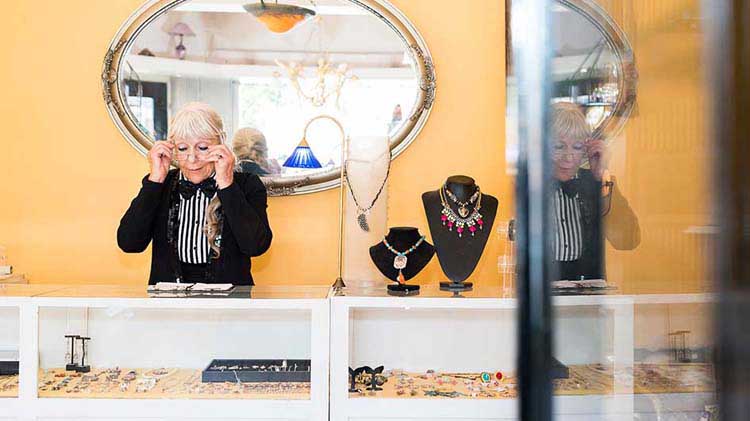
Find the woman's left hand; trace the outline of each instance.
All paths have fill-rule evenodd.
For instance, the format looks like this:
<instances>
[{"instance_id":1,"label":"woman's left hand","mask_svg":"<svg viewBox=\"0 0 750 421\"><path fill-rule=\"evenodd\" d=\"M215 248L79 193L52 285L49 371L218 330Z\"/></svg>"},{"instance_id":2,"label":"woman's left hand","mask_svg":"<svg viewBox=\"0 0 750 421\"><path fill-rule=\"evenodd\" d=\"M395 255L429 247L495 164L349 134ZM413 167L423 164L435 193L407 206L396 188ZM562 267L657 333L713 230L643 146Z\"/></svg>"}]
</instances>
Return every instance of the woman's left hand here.
<instances>
[{"instance_id":1,"label":"woman's left hand","mask_svg":"<svg viewBox=\"0 0 750 421\"><path fill-rule=\"evenodd\" d=\"M231 185L233 181L233 176L235 164L235 157L232 151L225 145L221 144L222 145L214 145L209 147L209 152L207 160L215 163L215 169L216 173L215 178L219 189L223 189Z\"/></svg>"},{"instance_id":2,"label":"woman's left hand","mask_svg":"<svg viewBox=\"0 0 750 421\"><path fill-rule=\"evenodd\" d=\"M586 145L586 150L591 171L596 180L601 180L607 166L605 157L606 153L606 147L603 140L599 139L590 139Z\"/></svg>"}]
</instances>

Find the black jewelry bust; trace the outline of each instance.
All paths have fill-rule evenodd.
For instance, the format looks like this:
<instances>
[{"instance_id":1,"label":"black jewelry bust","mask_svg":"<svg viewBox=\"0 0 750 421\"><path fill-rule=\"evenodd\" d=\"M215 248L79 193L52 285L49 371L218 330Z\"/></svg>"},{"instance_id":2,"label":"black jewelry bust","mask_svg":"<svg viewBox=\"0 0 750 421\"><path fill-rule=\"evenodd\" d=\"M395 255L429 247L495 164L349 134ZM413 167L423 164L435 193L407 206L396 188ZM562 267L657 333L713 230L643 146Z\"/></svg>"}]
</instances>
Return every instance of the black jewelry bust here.
<instances>
[{"instance_id":1,"label":"black jewelry bust","mask_svg":"<svg viewBox=\"0 0 750 421\"><path fill-rule=\"evenodd\" d=\"M370 248L370 255L374 264L385 277L397 283L393 285L388 285L388 291L394 295L409 295L419 291L419 285L409 285L398 282L399 269L394 267L394 261L397 255L388 249L382 241ZM412 252L406 255L407 263L401 271L405 281L415 277L431 260L435 252L435 248L425 240ZM416 227L392 227L386 237L387 242L397 251L404 252L419 242L422 236Z\"/></svg>"},{"instance_id":2,"label":"black jewelry bust","mask_svg":"<svg viewBox=\"0 0 750 421\"><path fill-rule=\"evenodd\" d=\"M473 284L465 281L475 269L487 244L498 209L498 201L495 197L482 193L478 199L467 206L472 213L477 203L481 200L481 205L479 212L482 217L482 226L472 233L466 227L460 237L455 226L451 231L448 226L443 224L441 217L443 208L440 190L423 193L422 198L432 239L435 245L439 262L444 273L451 282L441 282L441 289L453 291L463 291L471 289ZM466 203L477 190L477 185L472 177L458 175L449 177L445 184L458 201ZM444 195L446 203L457 214L459 206L450 198Z\"/></svg>"}]
</instances>

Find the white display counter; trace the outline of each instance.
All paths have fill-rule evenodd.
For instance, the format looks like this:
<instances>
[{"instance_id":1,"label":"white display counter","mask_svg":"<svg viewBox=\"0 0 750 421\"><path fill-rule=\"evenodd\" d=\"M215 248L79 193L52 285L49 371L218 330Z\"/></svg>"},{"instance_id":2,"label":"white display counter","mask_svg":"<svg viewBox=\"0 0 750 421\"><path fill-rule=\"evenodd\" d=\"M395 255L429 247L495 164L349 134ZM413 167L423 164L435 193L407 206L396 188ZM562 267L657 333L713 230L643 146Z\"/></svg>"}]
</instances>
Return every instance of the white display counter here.
<instances>
[{"instance_id":1,"label":"white display counter","mask_svg":"<svg viewBox=\"0 0 750 421\"><path fill-rule=\"evenodd\" d=\"M143 288L106 286L0 285L0 351L18 349L20 356L20 384L17 392L0 396L0 420L201 420L281 420L386 421L429 420L454 421L515 419L518 415L515 388L517 301L497 288L482 287L456 296L425 285L418 296L394 297L381 290L346 289L346 296L333 296L328 287L258 286L242 298L149 298ZM669 308L672 314L693 312L694 305L709 306L715 297L705 294L654 295L615 295L553 297L555 356L576 375L555 389L554 410L560 420L619 420L673 418L698 419L705 405L715 401L712 388L685 386L673 390L643 381L646 370L636 356L636 336L645 330L644 323L655 323L655 312L637 310ZM259 392L239 382L208 389L194 377L213 359L311 359L311 380L307 389L290 392ZM91 337L88 360L93 374L108 369L137 372L138 380L160 370L168 372L153 391L138 392L134 386L124 391L65 386L66 333ZM387 381L379 392L349 392L349 367L384 365ZM495 387L497 392L484 397L469 393L475 373L500 371L505 376ZM432 396L430 387L400 387L409 381L426 383L443 381L445 375L459 375L454 396ZM598 366L605 374L588 377Z\"/></svg>"},{"instance_id":2,"label":"white display counter","mask_svg":"<svg viewBox=\"0 0 750 421\"><path fill-rule=\"evenodd\" d=\"M19 316L20 385L18 397L0 400L0 417L22 420L94 420L115 419L182 420L186 419L299 420L319 421L328 417L329 308L327 287L254 287L246 298L149 298L143 288L103 286L0 286L0 307L17 308ZM127 392L57 389L54 384L44 385L62 378L66 359L66 333L91 337L88 362L91 367L90 375L105 369L135 370L139 375L163 368L168 373L190 372L199 374L213 359L309 359L311 363L309 387L286 398L283 391L265 395L228 384L226 393L203 389L188 396L165 393L137 393L133 384Z\"/></svg>"},{"instance_id":3,"label":"white display counter","mask_svg":"<svg viewBox=\"0 0 750 421\"><path fill-rule=\"evenodd\" d=\"M418 420L497 420L516 419L518 402L513 392L516 361L516 298L504 297L500 288L477 288L458 297L428 285L417 296L401 297L389 296L384 290L350 289L345 296L332 296L331 315L331 421ZM611 371L625 374L611 375L612 385L605 391L557 390L554 400L556 418L561 420L646 419L666 414L700 414L705 404L712 402L712 393L645 393L642 387L634 388L634 308L638 305L703 302L712 299L710 295L689 295L635 296L613 295L569 296L554 297L556 357L566 365L584 372L587 366L601 364L611 367ZM508 389L496 398L475 398L460 385L467 377L462 373L458 386L443 388L463 391L463 396L443 397L426 396L424 386L410 388L407 383L431 377L433 371L448 381L451 373L505 372L506 377L497 390ZM380 366L411 374L403 375L401 392L391 386L380 392L349 393L349 367ZM391 376L388 381L397 381L398 376Z\"/></svg>"}]
</instances>

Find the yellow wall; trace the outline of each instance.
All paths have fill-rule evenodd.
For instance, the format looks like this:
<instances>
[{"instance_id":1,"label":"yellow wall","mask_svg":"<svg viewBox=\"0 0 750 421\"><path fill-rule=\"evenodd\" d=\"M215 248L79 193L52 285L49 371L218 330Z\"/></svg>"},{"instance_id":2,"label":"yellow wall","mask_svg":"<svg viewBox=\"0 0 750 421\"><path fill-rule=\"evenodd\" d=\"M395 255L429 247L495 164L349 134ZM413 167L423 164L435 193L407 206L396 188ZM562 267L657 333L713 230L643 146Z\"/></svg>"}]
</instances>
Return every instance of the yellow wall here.
<instances>
[{"instance_id":1,"label":"yellow wall","mask_svg":"<svg viewBox=\"0 0 750 421\"><path fill-rule=\"evenodd\" d=\"M690 233L696 228L712 224L711 167L711 140L706 132L709 116L705 101L706 79L702 57L704 34L700 25L700 0L599 0L625 31L632 45L639 75L637 105L620 138L613 141L612 169L639 219L642 238L640 246L633 251L608 251L608 276L627 293L684 292L706 291L712 288L710 266L714 236Z\"/></svg>"},{"instance_id":2,"label":"yellow wall","mask_svg":"<svg viewBox=\"0 0 750 421\"><path fill-rule=\"evenodd\" d=\"M116 248L114 230L147 169L146 161L120 136L104 109L99 81L102 59L112 36L140 0L72 0L63 2L46 2L43 8L32 2L9 2L0 21L0 78L4 83L4 99L0 101L3 129L0 165L4 182L0 184L0 245L5 245L17 272L26 274L33 282L146 283L150 254L126 255ZM600 0L603 5L626 32L634 48L640 78L636 112L613 145L612 169L641 222L643 240L638 250L623 252L608 250L608 276L626 292L696 291L710 288L706 268L712 239L684 233L688 228L710 223L707 169L709 145L705 130L704 83L700 53L702 33L682 17L696 14L699 0ZM393 0L425 37L437 67L438 91L432 115L418 139L394 163L389 190L389 225L414 225L428 233L419 194L437 187L447 175L464 173L475 177L485 191L500 198L500 221L513 215L511 181L504 171L504 11L502 1L480 0L464 1L459 8L453 0ZM276 235L271 251L253 262L257 283L328 283L336 273L336 190L311 195L270 199L269 215ZM494 233L473 280L480 283L499 283L496 261L505 246ZM416 282L429 283L442 278L435 258Z\"/></svg>"},{"instance_id":3,"label":"yellow wall","mask_svg":"<svg viewBox=\"0 0 750 421\"><path fill-rule=\"evenodd\" d=\"M3 181L0 185L0 244L7 246L9 257L17 272L26 274L32 282L112 283L146 284L150 254L126 255L118 250L114 235L120 218L148 169L145 159L123 140L105 110L101 96L100 79L102 60L112 36L129 14L141 4L140 0L69 0L62 2L8 2L0 20L0 78L4 83L0 113L3 125L0 156ZM512 212L510 180L504 175L504 9L501 1L475 0L457 3L452 0L393 0L419 29L432 52L437 71L438 91L432 114L420 136L394 163L389 190L389 225L413 225L428 233L420 197L423 191L437 188L449 174L466 174L475 177L485 192L499 197L501 206L498 219L507 219ZM276 236L271 251L253 263L257 283L318 284L331 282L336 272L336 190L311 195L270 199L269 215ZM502 243L494 233L472 280L485 284L498 282L497 257ZM442 278L436 258L416 280L425 284Z\"/></svg>"}]
</instances>

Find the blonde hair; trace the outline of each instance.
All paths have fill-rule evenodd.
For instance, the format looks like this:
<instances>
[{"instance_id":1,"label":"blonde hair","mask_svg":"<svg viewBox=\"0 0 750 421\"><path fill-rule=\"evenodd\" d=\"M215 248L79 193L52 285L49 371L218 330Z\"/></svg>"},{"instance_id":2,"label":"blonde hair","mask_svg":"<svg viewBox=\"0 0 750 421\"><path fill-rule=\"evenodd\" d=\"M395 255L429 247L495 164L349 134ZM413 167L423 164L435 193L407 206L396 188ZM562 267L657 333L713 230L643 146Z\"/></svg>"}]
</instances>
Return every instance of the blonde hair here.
<instances>
[{"instance_id":1,"label":"blonde hair","mask_svg":"<svg viewBox=\"0 0 750 421\"><path fill-rule=\"evenodd\" d=\"M552 123L552 135L554 139L567 138L573 138L582 141L588 140L592 135L591 130L582 111L578 105L570 102L557 102L552 105L552 111L551 115Z\"/></svg>"},{"instance_id":2,"label":"blonde hair","mask_svg":"<svg viewBox=\"0 0 750 421\"><path fill-rule=\"evenodd\" d=\"M262 132L254 128L249 127L245 127L236 132L232 141L233 151L239 160L250 160L256 163L263 169L269 171L267 163L268 148L266 139Z\"/></svg>"},{"instance_id":3,"label":"blonde hair","mask_svg":"<svg viewBox=\"0 0 750 421\"><path fill-rule=\"evenodd\" d=\"M190 138L197 138L210 140L220 144L224 143L226 139L221 116L207 104L198 102L191 102L184 105L173 117L169 126L167 140L172 141ZM207 207L205 224L203 230L206 235L209 245L216 254L215 258L219 257L221 248L214 243L218 235L219 223L218 210L221 204L217 193L210 201Z\"/></svg>"}]
</instances>

